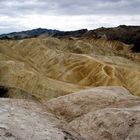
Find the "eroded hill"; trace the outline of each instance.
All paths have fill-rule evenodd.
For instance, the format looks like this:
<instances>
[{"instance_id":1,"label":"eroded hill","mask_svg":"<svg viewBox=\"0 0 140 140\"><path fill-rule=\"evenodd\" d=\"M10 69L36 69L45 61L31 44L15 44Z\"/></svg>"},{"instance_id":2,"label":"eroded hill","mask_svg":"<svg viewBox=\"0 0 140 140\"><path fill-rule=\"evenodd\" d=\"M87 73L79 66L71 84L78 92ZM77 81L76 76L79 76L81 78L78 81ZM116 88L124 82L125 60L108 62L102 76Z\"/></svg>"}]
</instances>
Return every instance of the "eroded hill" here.
<instances>
[{"instance_id":1,"label":"eroded hill","mask_svg":"<svg viewBox=\"0 0 140 140\"><path fill-rule=\"evenodd\" d=\"M116 48L116 52L109 45L105 45L104 41L104 47L98 43L98 46L94 45L94 40L92 43L80 40L60 40L56 39L52 40L39 38L40 39L29 39L17 41L1 41L0 46L0 75L1 73L0 84L2 86L13 87L17 87L22 89L36 96L42 96L48 98L56 97L65 94L69 93L74 92L81 89L100 86L122 86L128 89L132 94L136 95L140 95L139 91L140 91L139 83L140 81L140 70L139 63L132 62L132 61L123 57L117 56L121 54L125 53L125 44L121 44L121 50L119 50L117 55L117 46ZM84 52L77 53L77 48ZM56 91L60 92L58 95ZM51 43L48 42L51 41ZM85 54L82 53L85 52Z\"/></svg>"}]
</instances>

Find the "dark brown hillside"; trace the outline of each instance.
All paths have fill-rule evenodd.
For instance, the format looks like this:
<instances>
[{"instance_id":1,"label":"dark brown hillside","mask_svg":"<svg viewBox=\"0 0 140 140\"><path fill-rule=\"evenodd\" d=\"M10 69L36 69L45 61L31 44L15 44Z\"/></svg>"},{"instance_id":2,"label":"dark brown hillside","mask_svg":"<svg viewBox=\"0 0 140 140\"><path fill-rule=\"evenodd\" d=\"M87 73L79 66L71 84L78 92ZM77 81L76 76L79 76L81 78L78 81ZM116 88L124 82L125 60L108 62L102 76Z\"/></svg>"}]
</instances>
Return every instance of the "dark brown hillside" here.
<instances>
[{"instance_id":1,"label":"dark brown hillside","mask_svg":"<svg viewBox=\"0 0 140 140\"><path fill-rule=\"evenodd\" d=\"M140 52L140 26L130 26L120 25L120 26L112 28L103 28L105 27L100 28L90 31L85 35L88 36L96 36L98 38L107 38L109 40L117 40L127 44L132 44L134 45L132 49L135 52Z\"/></svg>"}]
</instances>

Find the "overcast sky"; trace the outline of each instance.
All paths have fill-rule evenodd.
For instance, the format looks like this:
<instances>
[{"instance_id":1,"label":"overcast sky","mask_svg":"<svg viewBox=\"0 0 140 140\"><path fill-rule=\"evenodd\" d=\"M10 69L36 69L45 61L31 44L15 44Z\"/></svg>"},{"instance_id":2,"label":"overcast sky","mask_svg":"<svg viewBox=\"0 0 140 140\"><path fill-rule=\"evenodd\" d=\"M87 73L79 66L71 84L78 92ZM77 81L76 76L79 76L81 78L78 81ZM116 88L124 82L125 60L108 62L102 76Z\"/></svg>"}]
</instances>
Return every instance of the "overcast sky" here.
<instances>
[{"instance_id":1,"label":"overcast sky","mask_svg":"<svg viewBox=\"0 0 140 140\"><path fill-rule=\"evenodd\" d=\"M132 25L140 25L140 0L0 0L0 34L5 33L30 29L42 27L41 28L55 29L64 30L74 30L83 28L92 29L97 28L102 26L107 27L117 26L121 24Z\"/></svg>"}]
</instances>

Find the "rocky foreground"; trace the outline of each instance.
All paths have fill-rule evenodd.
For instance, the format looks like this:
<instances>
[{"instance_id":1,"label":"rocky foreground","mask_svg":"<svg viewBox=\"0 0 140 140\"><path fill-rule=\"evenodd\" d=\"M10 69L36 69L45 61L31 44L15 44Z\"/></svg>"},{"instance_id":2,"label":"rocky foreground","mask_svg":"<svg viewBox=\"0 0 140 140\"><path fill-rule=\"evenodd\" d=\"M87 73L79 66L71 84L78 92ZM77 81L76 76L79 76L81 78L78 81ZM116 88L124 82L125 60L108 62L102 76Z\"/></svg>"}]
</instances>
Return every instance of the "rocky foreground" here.
<instances>
[{"instance_id":1,"label":"rocky foreground","mask_svg":"<svg viewBox=\"0 0 140 140\"><path fill-rule=\"evenodd\" d=\"M74 129L81 134L82 137L88 140L121 140L140 139L140 134L139 136L140 130L140 98L134 96L130 94L130 92L123 88L119 87L99 87L97 88L90 89L88 90L84 90L77 93L69 94L69 95L53 99L47 102L47 106L48 110L57 116L61 119L64 120L69 123L70 127Z\"/></svg>"},{"instance_id":2,"label":"rocky foreground","mask_svg":"<svg viewBox=\"0 0 140 140\"><path fill-rule=\"evenodd\" d=\"M109 41L102 39L88 39L70 38L60 39L43 37L34 39L14 40L9 41L7 40L0 41L0 124L0 139L5 140L86 140L135 140L140 139L140 79L140 53L136 54L128 50L130 46L118 41Z\"/></svg>"},{"instance_id":3,"label":"rocky foreground","mask_svg":"<svg viewBox=\"0 0 140 140\"><path fill-rule=\"evenodd\" d=\"M5 99L1 99L0 102L0 140L82 140L82 138L75 132L69 129L65 123L55 118L40 106L34 102L22 100Z\"/></svg>"},{"instance_id":4,"label":"rocky foreground","mask_svg":"<svg viewBox=\"0 0 140 140\"><path fill-rule=\"evenodd\" d=\"M0 138L2 140L64 140L112 140L135 140L140 139L140 98L132 95L126 89L119 87L100 87L81 91L80 92L71 94L47 101L43 106L34 102L21 99L0 99Z\"/></svg>"}]
</instances>

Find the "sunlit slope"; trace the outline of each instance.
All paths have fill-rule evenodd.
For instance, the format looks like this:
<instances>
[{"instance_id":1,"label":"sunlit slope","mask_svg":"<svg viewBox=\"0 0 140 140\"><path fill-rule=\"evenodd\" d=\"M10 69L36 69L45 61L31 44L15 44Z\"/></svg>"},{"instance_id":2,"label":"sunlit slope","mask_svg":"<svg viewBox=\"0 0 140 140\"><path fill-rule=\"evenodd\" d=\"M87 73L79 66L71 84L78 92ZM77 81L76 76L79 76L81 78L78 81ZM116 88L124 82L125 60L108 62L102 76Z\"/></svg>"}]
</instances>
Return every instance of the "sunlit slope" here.
<instances>
[{"instance_id":1,"label":"sunlit slope","mask_svg":"<svg viewBox=\"0 0 140 140\"><path fill-rule=\"evenodd\" d=\"M64 82L49 78L49 77L44 76L44 74L39 70L40 68L35 66L31 61L26 58L22 57L18 52L8 47L2 46L0 48L0 86L11 89L12 88L17 88L23 90L28 93L32 96L39 100L44 100L52 98L63 95L77 91L84 88L80 86L69 83Z\"/></svg>"},{"instance_id":2,"label":"sunlit slope","mask_svg":"<svg viewBox=\"0 0 140 140\"><path fill-rule=\"evenodd\" d=\"M40 39L26 39L28 40L12 41L1 41L0 48L0 85L19 87L31 93L39 98L48 98L48 99L80 90L86 88L101 86L122 86L128 89L132 94L136 95L140 95L140 69L139 65L125 58L120 57L113 55L108 56L104 55L100 56L91 52L86 54L82 54L72 53L65 48L64 50L57 47L57 43L61 44L64 49L64 44L60 40L55 42L52 46L47 43L48 40ZM73 42L71 46L72 49Z\"/></svg>"}]
</instances>

